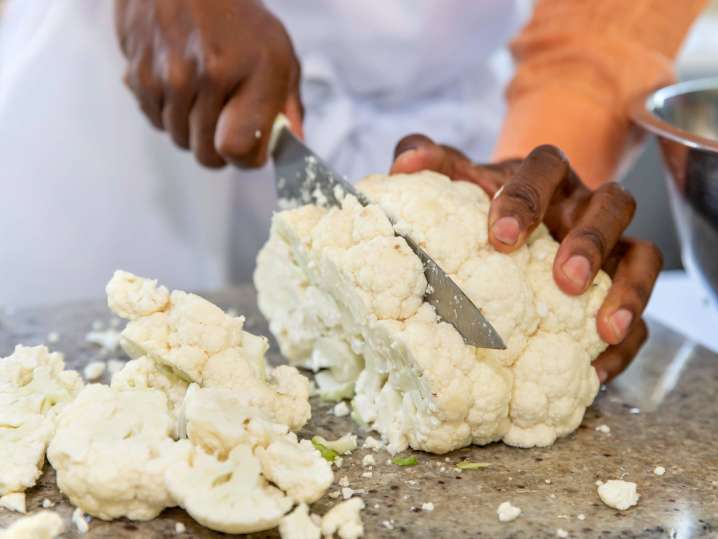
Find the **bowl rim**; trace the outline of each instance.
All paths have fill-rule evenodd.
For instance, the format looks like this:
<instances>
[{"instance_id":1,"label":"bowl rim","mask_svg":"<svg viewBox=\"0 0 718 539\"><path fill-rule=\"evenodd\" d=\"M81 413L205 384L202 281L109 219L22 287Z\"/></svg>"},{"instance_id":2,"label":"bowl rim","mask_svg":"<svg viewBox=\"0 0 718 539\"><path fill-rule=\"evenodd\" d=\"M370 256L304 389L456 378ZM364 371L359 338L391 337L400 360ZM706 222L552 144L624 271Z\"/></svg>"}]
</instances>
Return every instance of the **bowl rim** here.
<instances>
[{"instance_id":1,"label":"bowl rim","mask_svg":"<svg viewBox=\"0 0 718 539\"><path fill-rule=\"evenodd\" d=\"M705 150L718 153L718 141L694 134L677 127L664 120L655 114L654 109L664 100L678 95L711 89L718 90L718 77L711 77L685 81L651 90L633 99L629 107L629 113L633 121L647 131L654 134L685 145L691 148Z\"/></svg>"}]
</instances>

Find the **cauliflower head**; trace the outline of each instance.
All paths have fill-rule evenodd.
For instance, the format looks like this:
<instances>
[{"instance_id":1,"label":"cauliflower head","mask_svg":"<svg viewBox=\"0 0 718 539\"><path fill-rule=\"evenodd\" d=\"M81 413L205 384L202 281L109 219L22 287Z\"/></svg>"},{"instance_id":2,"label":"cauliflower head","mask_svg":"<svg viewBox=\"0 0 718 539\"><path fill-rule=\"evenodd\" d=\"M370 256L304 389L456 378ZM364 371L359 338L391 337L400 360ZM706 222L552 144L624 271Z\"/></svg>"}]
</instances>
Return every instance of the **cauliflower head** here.
<instances>
[{"instance_id":1,"label":"cauliflower head","mask_svg":"<svg viewBox=\"0 0 718 539\"><path fill-rule=\"evenodd\" d=\"M499 440L521 447L546 446L577 428L600 385L591 362L606 346L597 334L595 317L611 283L609 277L601 271L585 294L574 298L561 292L552 279L552 262L558 246L543 225L532 234L527 244L510 255L497 252L487 242L489 199L479 187L431 172L392 176L372 175L357 185L374 203L364 208L351 196L346 197L341 208L324 208L311 205L275 213L269 240L259 254L255 276L259 306L290 363L318 370L317 380L342 396L353 389L354 418L381 433L393 453L407 447L441 453L472 444L484 444ZM420 261L394 230L409 234L457 282L499 332L507 346L506 350L486 350L466 345L454 327L440 320L423 298L427 284Z\"/></svg>"}]
</instances>

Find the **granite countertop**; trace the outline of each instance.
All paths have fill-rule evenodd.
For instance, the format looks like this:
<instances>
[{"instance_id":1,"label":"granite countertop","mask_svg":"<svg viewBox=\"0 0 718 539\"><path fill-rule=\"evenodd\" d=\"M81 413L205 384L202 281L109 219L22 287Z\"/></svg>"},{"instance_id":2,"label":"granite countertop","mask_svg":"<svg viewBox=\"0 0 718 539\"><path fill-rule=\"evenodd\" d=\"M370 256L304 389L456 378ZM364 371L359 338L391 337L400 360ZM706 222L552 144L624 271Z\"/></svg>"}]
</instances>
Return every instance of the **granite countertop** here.
<instances>
[{"instance_id":1,"label":"granite countertop","mask_svg":"<svg viewBox=\"0 0 718 539\"><path fill-rule=\"evenodd\" d=\"M516 449L499 444L464 449L441 457L416 452L419 465L403 468L386 462L390 455L382 451L375 453L376 464L371 478L362 478L361 460L368 450L356 450L335 474L337 480L347 475L352 489L363 489L367 507L363 513L366 537L536 538L556 537L559 527L573 537L718 537L718 356L686 341L683 337L659 325L651 324L651 337L640 356L620 379L600 393L577 432L546 449ZM10 353L15 344L46 344L48 332L57 332L60 340L51 347L65 353L68 367L80 369L92 359L125 358L121 351L108 355L83 339L96 319L108 324L112 317L103 301L13 311L0 309L0 357ZM197 525L183 510L167 509L155 520L144 523L119 520L110 523L93 518L86 539L112 538L225 537ZM248 330L269 335L266 323L257 311L255 293L250 286L206 295L224 308L231 307L246 315ZM596 493L595 481L621 478L636 482L641 496L638 506L621 513L602 504ZM44 497L56 502L55 510L68 521L65 539L79 537L69 520L73 508L56 488L53 469L47 464L38 485L28 491L28 511L38 510ZM365 437L348 417L337 418L329 413L330 405L313 400L313 418L300 435L307 437L317 433L331 439L352 430ZM521 517L511 523L499 523L495 508L507 499L522 509ZM466 458L492 464L488 469L459 472L451 465ZM326 496L312 506L321 515L336 501ZM19 515L0 509L0 526L6 526ZM175 534L175 522L182 522L186 527L184 534ZM610 426L610 435L594 430L601 423ZM667 468L664 476L656 476L653 471L659 465ZM420 510L427 501L435 505L432 512ZM282 361L273 346L270 362ZM277 537L275 531L252 537Z\"/></svg>"}]
</instances>

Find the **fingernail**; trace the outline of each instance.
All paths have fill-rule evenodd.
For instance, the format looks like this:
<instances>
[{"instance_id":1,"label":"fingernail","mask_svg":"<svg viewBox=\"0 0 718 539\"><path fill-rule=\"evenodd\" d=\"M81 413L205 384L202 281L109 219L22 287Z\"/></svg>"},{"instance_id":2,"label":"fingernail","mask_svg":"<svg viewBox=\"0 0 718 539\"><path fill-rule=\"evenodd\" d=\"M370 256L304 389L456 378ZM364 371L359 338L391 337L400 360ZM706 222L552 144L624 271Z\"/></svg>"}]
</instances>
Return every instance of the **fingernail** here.
<instances>
[{"instance_id":1,"label":"fingernail","mask_svg":"<svg viewBox=\"0 0 718 539\"><path fill-rule=\"evenodd\" d=\"M614 334L619 341L624 339L634 316L628 309L619 309L610 317L610 325Z\"/></svg>"},{"instance_id":2,"label":"fingernail","mask_svg":"<svg viewBox=\"0 0 718 539\"><path fill-rule=\"evenodd\" d=\"M596 372L600 383L603 384L605 383L608 377L608 373L605 370L601 369L597 369L597 371Z\"/></svg>"},{"instance_id":3,"label":"fingernail","mask_svg":"<svg viewBox=\"0 0 718 539\"><path fill-rule=\"evenodd\" d=\"M506 245L514 245L518 240L520 229L519 221L513 217L502 217L495 222L492 227L492 234L495 239Z\"/></svg>"},{"instance_id":4,"label":"fingernail","mask_svg":"<svg viewBox=\"0 0 718 539\"><path fill-rule=\"evenodd\" d=\"M586 286L590 276L590 264L587 258L581 255L573 255L563 264L562 269L564 274L573 284L582 289Z\"/></svg>"}]
</instances>

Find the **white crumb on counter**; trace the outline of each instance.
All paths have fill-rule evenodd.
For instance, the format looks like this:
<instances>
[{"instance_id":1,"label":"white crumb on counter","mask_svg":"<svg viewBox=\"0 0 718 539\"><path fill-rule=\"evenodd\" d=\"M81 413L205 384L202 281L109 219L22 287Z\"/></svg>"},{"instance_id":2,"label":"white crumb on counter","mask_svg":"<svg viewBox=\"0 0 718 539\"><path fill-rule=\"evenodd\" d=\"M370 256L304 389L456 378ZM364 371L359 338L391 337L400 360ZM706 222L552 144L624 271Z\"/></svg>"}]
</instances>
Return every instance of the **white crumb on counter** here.
<instances>
[{"instance_id":1,"label":"white crumb on counter","mask_svg":"<svg viewBox=\"0 0 718 539\"><path fill-rule=\"evenodd\" d=\"M637 491L637 487L636 483L619 480L610 480L597 487L598 494L603 503L610 507L623 511L637 504L640 497Z\"/></svg>"},{"instance_id":2,"label":"white crumb on counter","mask_svg":"<svg viewBox=\"0 0 718 539\"><path fill-rule=\"evenodd\" d=\"M371 449L376 451L383 448L384 444L379 440L371 436L368 436L363 443L362 448Z\"/></svg>"},{"instance_id":3,"label":"white crumb on counter","mask_svg":"<svg viewBox=\"0 0 718 539\"><path fill-rule=\"evenodd\" d=\"M521 512L521 508L512 505L510 501L505 501L500 504L497 509L497 513L499 521L504 522L509 522L514 520L520 516Z\"/></svg>"},{"instance_id":4,"label":"white crumb on counter","mask_svg":"<svg viewBox=\"0 0 718 539\"><path fill-rule=\"evenodd\" d=\"M337 490L337 491L330 492L328 495L330 498L334 499L338 498L341 494L341 492Z\"/></svg>"},{"instance_id":5,"label":"white crumb on counter","mask_svg":"<svg viewBox=\"0 0 718 539\"><path fill-rule=\"evenodd\" d=\"M665 467L661 466L656 466L653 472L656 476L662 476L664 475L666 471Z\"/></svg>"},{"instance_id":6,"label":"white crumb on counter","mask_svg":"<svg viewBox=\"0 0 718 539\"><path fill-rule=\"evenodd\" d=\"M95 330L87 333L85 337L86 341L99 346L104 350L102 351L110 352L115 351L119 345L121 334L117 330L111 329L104 330Z\"/></svg>"},{"instance_id":7,"label":"white crumb on counter","mask_svg":"<svg viewBox=\"0 0 718 539\"><path fill-rule=\"evenodd\" d=\"M556 529L556 533L557 537L561 538L565 538L564 539L569 537L569 535L567 531L561 528Z\"/></svg>"},{"instance_id":8,"label":"white crumb on counter","mask_svg":"<svg viewBox=\"0 0 718 539\"><path fill-rule=\"evenodd\" d=\"M577 517L578 520L584 521L586 518L587 517L583 514L578 514Z\"/></svg>"},{"instance_id":9,"label":"white crumb on counter","mask_svg":"<svg viewBox=\"0 0 718 539\"><path fill-rule=\"evenodd\" d=\"M421 507L422 511L428 512L432 512L434 509L435 508L433 503L431 502L425 502L427 503L423 503Z\"/></svg>"},{"instance_id":10,"label":"white crumb on counter","mask_svg":"<svg viewBox=\"0 0 718 539\"><path fill-rule=\"evenodd\" d=\"M343 477L339 479L338 483L340 487L348 487L349 485L348 477L347 476L343 476Z\"/></svg>"},{"instance_id":11,"label":"white crumb on counter","mask_svg":"<svg viewBox=\"0 0 718 539\"><path fill-rule=\"evenodd\" d=\"M53 331L47 334L47 342L53 344L58 342L60 338L59 332Z\"/></svg>"},{"instance_id":12,"label":"white crumb on counter","mask_svg":"<svg viewBox=\"0 0 718 539\"><path fill-rule=\"evenodd\" d=\"M334 459L333 463L334 465L337 469L341 467L343 463L344 459L342 457L338 456Z\"/></svg>"},{"instance_id":13,"label":"white crumb on counter","mask_svg":"<svg viewBox=\"0 0 718 539\"><path fill-rule=\"evenodd\" d=\"M552 483L551 479L546 479L543 481L547 484L551 484Z\"/></svg>"},{"instance_id":14,"label":"white crumb on counter","mask_svg":"<svg viewBox=\"0 0 718 539\"><path fill-rule=\"evenodd\" d=\"M596 431L608 434L612 431L611 430L609 426L605 424L604 424L597 426L595 429Z\"/></svg>"},{"instance_id":15,"label":"white crumb on counter","mask_svg":"<svg viewBox=\"0 0 718 539\"><path fill-rule=\"evenodd\" d=\"M24 492L17 492L13 493L10 493L0 496L0 508L4 508L15 512L22 513L26 513L26 498Z\"/></svg>"},{"instance_id":16,"label":"white crumb on counter","mask_svg":"<svg viewBox=\"0 0 718 539\"><path fill-rule=\"evenodd\" d=\"M388 530L393 530L394 528L394 526L393 521L385 520L383 522L382 520L382 525Z\"/></svg>"},{"instance_id":17,"label":"white crumb on counter","mask_svg":"<svg viewBox=\"0 0 718 539\"><path fill-rule=\"evenodd\" d=\"M89 530L89 526L84 514L82 510L78 507L73 511L71 519L80 534L84 534Z\"/></svg>"},{"instance_id":18,"label":"white crumb on counter","mask_svg":"<svg viewBox=\"0 0 718 539\"><path fill-rule=\"evenodd\" d=\"M636 407L634 407L629 410L629 411L631 414L636 415L640 414L640 408Z\"/></svg>"},{"instance_id":19,"label":"white crumb on counter","mask_svg":"<svg viewBox=\"0 0 718 539\"><path fill-rule=\"evenodd\" d=\"M184 524L180 522L176 522L175 525L175 533L178 534L184 533L186 530L186 528Z\"/></svg>"},{"instance_id":20,"label":"white crumb on counter","mask_svg":"<svg viewBox=\"0 0 718 539\"><path fill-rule=\"evenodd\" d=\"M337 417L343 417L349 415L350 411L348 406L345 401L341 401L335 405L333 409L333 414Z\"/></svg>"},{"instance_id":21,"label":"white crumb on counter","mask_svg":"<svg viewBox=\"0 0 718 539\"><path fill-rule=\"evenodd\" d=\"M371 471L366 471L368 472L364 472L361 474L363 478L372 478L373 476L373 472Z\"/></svg>"},{"instance_id":22,"label":"white crumb on counter","mask_svg":"<svg viewBox=\"0 0 718 539\"><path fill-rule=\"evenodd\" d=\"M87 364L83 370L83 374L84 378L88 381L95 381L102 377L108 365L103 361L94 361Z\"/></svg>"},{"instance_id":23,"label":"white crumb on counter","mask_svg":"<svg viewBox=\"0 0 718 539\"><path fill-rule=\"evenodd\" d=\"M366 467L375 465L375 460L373 455L369 454L363 457L362 461L362 465Z\"/></svg>"},{"instance_id":24,"label":"white crumb on counter","mask_svg":"<svg viewBox=\"0 0 718 539\"><path fill-rule=\"evenodd\" d=\"M51 508L55 506L55 503L50 500L51 499L45 498L44 497L41 504L43 508Z\"/></svg>"}]
</instances>

